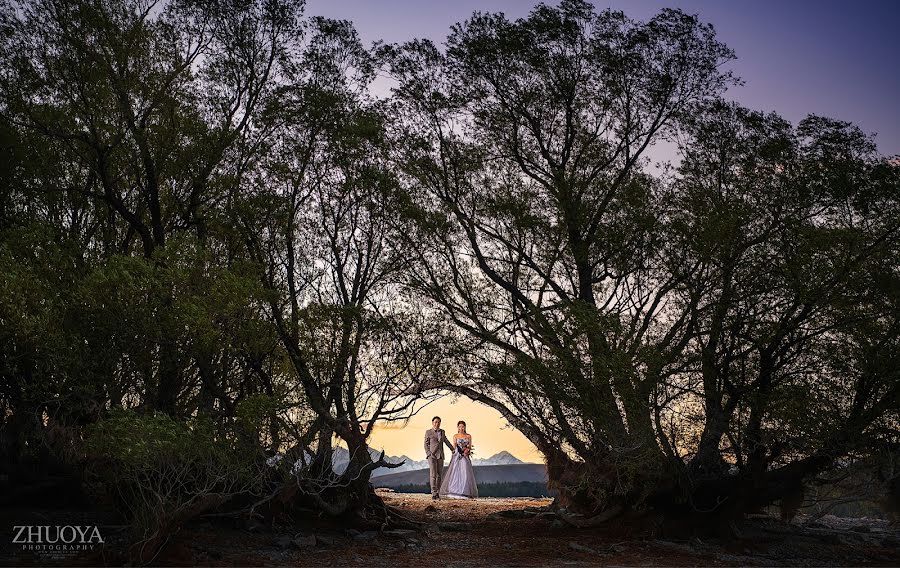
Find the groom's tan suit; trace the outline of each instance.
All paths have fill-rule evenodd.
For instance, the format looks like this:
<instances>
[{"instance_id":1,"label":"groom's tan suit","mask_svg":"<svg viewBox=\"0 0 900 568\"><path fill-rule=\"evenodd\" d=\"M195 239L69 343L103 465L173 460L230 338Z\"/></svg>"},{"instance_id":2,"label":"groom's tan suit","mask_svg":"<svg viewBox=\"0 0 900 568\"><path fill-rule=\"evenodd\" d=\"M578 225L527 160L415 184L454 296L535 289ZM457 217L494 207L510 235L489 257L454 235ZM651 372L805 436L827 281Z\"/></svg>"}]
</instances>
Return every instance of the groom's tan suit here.
<instances>
[{"instance_id":1,"label":"groom's tan suit","mask_svg":"<svg viewBox=\"0 0 900 568\"><path fill-rule=\"evenodd\" d=\"M430 428L426 430L425 437L424 446L427 458L429 463L431 488L433 497L438 495L442 480L444 459L443 444L445 444L452 450L454 449L452 443L447 439L443 429L438 429Z\"/></svg>"}]
</instances>

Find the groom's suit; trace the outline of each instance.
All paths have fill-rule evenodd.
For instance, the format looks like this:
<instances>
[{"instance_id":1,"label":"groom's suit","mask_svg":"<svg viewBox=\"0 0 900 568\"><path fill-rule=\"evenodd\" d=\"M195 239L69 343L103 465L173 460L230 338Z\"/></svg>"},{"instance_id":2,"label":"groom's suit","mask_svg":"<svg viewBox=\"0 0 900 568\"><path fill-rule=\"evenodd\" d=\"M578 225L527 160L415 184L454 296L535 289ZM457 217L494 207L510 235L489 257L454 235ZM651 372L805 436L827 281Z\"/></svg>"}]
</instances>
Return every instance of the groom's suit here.
<instances>
[{"instance_id":1,"label":"groom's suit","mask_svg":"<svg viewBox=\"0 0 900 568\"><path fill-rule=\"evenodd\" d=\"M429 464L432 495L437 496L440 488L443 474L443 467L444 459L443 444L445 444L452 450L454 449L452 443L447 439L443 429L438 429L430 428L426 430L425 436L424 447Z\"/></svg>"}]
</instances>

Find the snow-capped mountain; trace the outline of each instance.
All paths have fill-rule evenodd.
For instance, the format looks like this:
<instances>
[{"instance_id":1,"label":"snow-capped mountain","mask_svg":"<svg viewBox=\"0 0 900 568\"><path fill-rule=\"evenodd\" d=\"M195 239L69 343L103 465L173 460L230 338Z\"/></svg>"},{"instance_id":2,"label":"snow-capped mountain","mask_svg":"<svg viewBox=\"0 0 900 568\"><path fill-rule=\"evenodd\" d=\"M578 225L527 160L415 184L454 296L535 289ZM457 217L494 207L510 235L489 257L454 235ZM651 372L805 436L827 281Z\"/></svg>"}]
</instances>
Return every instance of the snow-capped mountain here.
<instances>
[{"instance_id":1,"label":"snow-capped mountain","mask_svg":"<svg viewBox=\"0 0 900 568\"><path fill-rule=\"evenodd\" d=\"M391 463L398 463L403 462L403 466L393 468L381 467L372 472L372 477L376 477L380 475L386 475L390 473L399 473L403 471L414 471L418 469L428 469L428 460L416 460L404 455L399 457L391 456L385 456L384 460ZM505 450L488 458L472 458L472 465L510 465L526 463ZM373 451L372 459L377 459L380 452ZM451 457L447 454L447 461Z\"/></svg>"},{"instance_id":2,"label":"snow-capped mountain","mask_svg":"<svg viewBox=\"0 0 900 568\"><path fill-rule=\"evenodd\" d=\"M391 456L385 455L385 461L391 463L403 463L399 467L393 468L381 467L373 470L372 477L393 473L425 469L429 467L427 459L414 460L405 455L397 456ZM524 462L506 451L502 451L487 458L477 458L473 457L472 462L474 466L523 464ZM333 458L334 470L339 473L345 469L349 460L349 453L346 449L339 447L334 449ZM381 451L370 448L369 451L373 461L379 457ZM445 455L448 462L450 455Z\"/></svg>"},{"instance_id":3,"label":"snow-capped mountain","mask_svg":"<svg viewBox=\"0 0 900 568\"><path fill-rule=\"evenodd\" d=\"M405 455L397 457L393 456L385 456L385 461L389 463L399 463L404 462L400 466L393 468L381 467L374 470L371 477L393 473L426 469L429 467L427 460L413 460ZM373 457L377 458L378 454Z\"/></svg>"},{"instance_id":4,"label":"snow-capped mountain","mask_svg":"<svg viewBox=\"0 0 900 568\"><path fill-rule=\"evenodd\" d=\"M416 470L428 469L429 466L427 460L422 460L418 461L407 458L407 456L395 457L390 457L386 456L385 460L392 463L398 463L402 460L407 460L404 464L397 468L379 468L373 471L372 477ZM512 465L521 464L525 463L506 451L502 451L488 458L472 458L473 466ZM377 458L379 453L377 451L372 459ZM449 461L449 455L446 460Z\"/></svg>"},{"instance_id":5,"label":"snow-capped mountain","mask_svg":"<svg viewBox=\"0 0 900 568\"><path fill-rule=\"evenodd\" d=\"M473 466L498 465L509 465L526 463L506 451L502 451L486 459L473 458L472 460Z\"/></svg>"},{"instance_id":6,"label":"snow-capped mountain","mask_svg":"<svg viewBox=\"0 0 900 568\"><path fill-rule=\"evenodd\" d=\"M391 456L385 456L385 461L389 463L399 463L404 462L399 467L393 468L381 467L373 470L372 476L383 475L383 474L408 471L426 468L428 468L428 464L426 460L416 461L404 455L399 457ZM349 452L346 448L340 447L333 448L332 459L332 463L334 471L340 474L346 469L350 457ZM369 448L369 452L372 460L377 460L381 454L380 450Z\"/></svg>"},{"instance_id":7,"label":"snow-capped mountain","mask_svg":"<svg viewBox=\"0 0 900 568\"><path fill-rule=\"evenodd\" d=\"M373 470L371 477L403 472L427 469L429 466L427 460L414 460L405 455L397 456L386 456L384 458L387 463L402 464L395 468L381 467ZM477 458L473 457L472 462L474 466L506 465L525 464L507 451L502 451L487 458ZM344 472L349 462L350 455L347 449L339 446L333 449L332 458L332 466L335 472L339 474ZM372 460L376 460L382 454L380 450L369 448L369 452ZM280 454L269 459L270 465L277 463L282 458ZM300 468L299 459L294 468ZM308 461L312 456L307 456Z\"/></svg>"},{"instance_id":8,"label":"snow-capped mountain","mask_svg":"<svg viewBox=\"0 0 900 568\"><path fill-rule=\"evenodd\" d=\"M481 466L473 466L478 484L511 483L517 483L526 482L547 484L547 470L544 464L519 463L521 464ZM427 485L429 478L429 472L425 468L420 470L395 473L390 473L372 478L372 482L375 487L386 487L393 488L405 485Z\"/></svg>"}]
</instances>

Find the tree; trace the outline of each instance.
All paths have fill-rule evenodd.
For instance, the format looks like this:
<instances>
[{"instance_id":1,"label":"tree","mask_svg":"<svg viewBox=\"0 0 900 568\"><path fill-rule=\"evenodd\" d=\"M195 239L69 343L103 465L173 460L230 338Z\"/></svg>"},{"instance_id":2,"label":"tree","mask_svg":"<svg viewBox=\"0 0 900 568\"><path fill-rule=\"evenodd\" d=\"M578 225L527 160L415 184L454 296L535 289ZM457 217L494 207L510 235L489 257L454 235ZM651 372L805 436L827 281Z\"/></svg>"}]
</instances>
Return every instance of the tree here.
<instances>
[{"instance_id":1,"label":"tree","mask_svg":"<svg viewBox=\"0 0 900 568\"><path fill-rule=\"evenodd\" d=\"M163 249L174 236L192 231L202 244L212 221L212 205L228 197L229 178L239 175L249 156L234 154L235 142L244 135L265 99L271 94L278 71L299 31L297 4L290 2L225 3L171 2L159 9L156 2L142 0L100 3L35 0L4 10L3 81L4 118L14 125L41 134L59 153L57 159L67 166L53 190L101 204L125 224L120 243L105 243L128 255L136 239L143 255L162 267L167 263ZM190 356L183 349L184 338L168 332L160 337L158 370L145 386L148 403L172 415L178 414L177 400L185 384L184 368ZM162 318L171 316L175 292L163 289Z\"/></svg>"},{"instance_id":2,"label":"tree","mask_svg":"<svg viewBox=\"0 0 900 568\"><path fill-rule=\"evenodd\" d=\"M442 351L423 331L413 298L398 294L398 281L407 257L391 224L396 210L396 178L390 170L385 125L388 108L367 93L378 63L371 53L363 47L350 23L313 17L308 40L276 102L267 109L267 119L272 126L264 159L258 161L254 183L235 212L251 258L261 266L260 276L269 294L269 311L295 382L311 412L311 419L300 431L285 463L304 462L299 492L333 515L355 514L375 502L368 480L374 468L395 466L370 456L366 442L378 421L403 420L412 414L421 391L418 385L441 361ZM351 462L338 477L332 470L333 438L346 443ZM285 489L296 493L298 484L291 481Z\"/></svg>"},{"instance_id":3,"label":"tree","mask_svg":"<svg viewBox=\"0 0 900 568\"><path fill-rule=\"evenodd\" d=\"M690 309L670 298L686 277L670 267L680 253L665 246L663 214L668 205L665 187L642 171L647 147L669 135L695 105L719 93L733 78L719 69L733 54L715 39L712 28L680 12L668 9L643 24L612 11L597 13L585 2L564 2L557 8L540 5L526 18L511 23L502 15L477 14L452 30L444 54L427 42L411 42L395 50L393 69L400 83L396 93L404 102L403 135L408 139L397 159L413 201L412 217L418 220L418 262L410 285L434 301L470 340L470 367L478 372L446 387L495 407L536 443L547 459L552 482L564 486L567 499L589 509L616 508L646 491L642 475L657 479L666 449L657 444L649 399L663 380L665 367L676 362L689 337ZM628 495L615 495L624 486Z\"/></svg>"},{"instance_id":4,"label":"tree","mask_svg":"<svg viewBox=\"0 0 900 568\"><path fill-rule=\"evenodd\" d=\"M426 41L364 48L350 22L302 17L302 1L30 1L0 6L0 186L0 463L27 483L30 458L50 472L49 453L83 457L87 432L109 433L94 443L93 459L118 435L114 415L154 442L206 440L242 456L238 483L203 505L254 513L301 505L366 524L401 521L370 491L369 473L386 463L366 446L377 423L408 420L420 401L451 391L491 406L532 440L546 457L552 487L580 527L641 510L718 524L775 502L789 518L808 487L878 463L878 448L896 449L899 431L900 167L879 155L871 138L849 123L812 115L796 125L719 99L736 80L724 67L734 56L708 25L677 10L664 10L644 23L579 0L537 6L525 19L478 13L452 29L444 50ZM195 473L198 491L215 492L219 472L189 458L175 463ZM156 494L195 499L176 474L154 478ZM677 151L676 163L653 167L648 150L661 142ZM372 85L385 68L392 74L394 94L378 99ZM348 446L351 463L338 474L332 467L336 443ZM149 453L133 471L161 471ZM143 474L126 473L138 495ZM199 510L190 506L177 515L177 525ZM879 473L894 488L897 476Z\"/></svg>"},{"instance_id":5,"label":"tree","mask_svg":"<svg viewBox=\"0 0 900 568\"><path fill-rule=\"evenodd\" d=\"M674 516L705 511L732 518L771 502L792 499L804 483L842 458L870 447L867 431L896 417L895 375L870 367L889 360L895 321L891 294L897 237L892 194L897 172L879 160L870 141L849 124L811 116L795 129L783 120L719 102L716 96L734 79L720 68L733 54L715 39L712 28L681 12L666 9L644 24L610 11L597 13L585 2L563 2L556 8L539 5L528 17L512 22L501 15L479 14L452 29L445 53L420 40L389 49L402 103L396 160L408 193L409 247L417 252L408 285L428 298L456 328L448 337L465 355L457 378L438 385L492 406L534 441L546 458L551 481L568 505L600 522L629 510L648 508ZM656 141L680 140L681 165L672 175L652 175L644 152ZM851 348L877 324L879 341ZM825 399L835 406L827 414L816 412Z\"/></svg>"},{"instance_id":6,"label":"tree","mask_svg":"<svg viewBox=\"0 0 900 568\"><path fill-rule=\"evenodd\" d=\"M749 111L733 104L717 103L697 114L688 129L679 179L681 244L700 268L689 282L690 295L702 297L695 310L696 332L687 355L695 366L669 384L681 406L702 409L693 424L699 435L683 458L688 463L698 507L706 508L729 499L722 509L737 513L802 494L804 483L841 462L867 455L895 434L900 390L893 361L897 339L896 268L900 226L896 219L897 170L877 155L872 140L851 124L811 115L794 128L778 116Z\"/></svg>"}]
</instances>

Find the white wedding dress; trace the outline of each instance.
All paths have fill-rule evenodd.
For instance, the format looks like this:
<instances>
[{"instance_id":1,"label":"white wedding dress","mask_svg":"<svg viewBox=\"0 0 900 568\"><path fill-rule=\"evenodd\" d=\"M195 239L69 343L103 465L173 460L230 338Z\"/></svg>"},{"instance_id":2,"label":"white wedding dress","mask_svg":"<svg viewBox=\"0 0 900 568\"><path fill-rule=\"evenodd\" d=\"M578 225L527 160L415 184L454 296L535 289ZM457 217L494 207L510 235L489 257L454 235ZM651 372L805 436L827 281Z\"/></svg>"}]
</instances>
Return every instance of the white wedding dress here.
<instances>
[{"instance_id":1,"label":"white wedding dress","mask_svg":"<svg viewBox=\"0 0 900 568\"><path fill-rule=\"evenodd\" d=\"M448 468L444 476L439 492L441 497L457 499L474 498L478 496L477 486L470 457L464 455L464 450L469 447L470 441L466 438L458 438Z\"/></svg>"}]
</instances>

